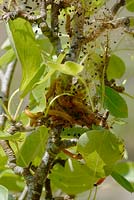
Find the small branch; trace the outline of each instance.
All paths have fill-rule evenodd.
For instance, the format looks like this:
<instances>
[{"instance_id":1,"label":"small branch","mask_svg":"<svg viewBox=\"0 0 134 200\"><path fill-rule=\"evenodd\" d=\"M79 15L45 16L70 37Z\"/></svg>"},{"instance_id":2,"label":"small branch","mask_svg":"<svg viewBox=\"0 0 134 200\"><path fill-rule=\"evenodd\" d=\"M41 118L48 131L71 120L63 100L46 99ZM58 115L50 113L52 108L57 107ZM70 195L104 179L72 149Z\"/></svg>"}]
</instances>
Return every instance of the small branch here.
<instances>
[{"instance_id":1,"label":"small branch","mask_svg":"<svg viewBox=\"0 0 134 200\"><path fill-rule=\"evenodd\" d=\"M72 42L71 43L69 52L67 56L66 55L66 60L70 60L76 62L78 58L82 45L83 37L83 33L84 19L85 21L84 14L84 9L83 9L81 4L79 1L79 4L74 5L76 10L78 11L74 14L73 20L73 24L74 24L72 28L73 33L72 33L73 35L71 39Z\"/></svg>"},{"instance_id":2,"label":"small branch","mask_svg":"<svg viewBox=\"0 0 134 200\"><path fill-rule=\"evenodd\" d=\"M23 175L26 181L27 186L27 190L26 199L28 200L30 199L33 200L29 197L31 197L31 195L33 188L33 183L32 185L33 181L33 176L31 172L30 171L30 166L31 168L30 164L28 168L24 168L24 170Z\"/></svg>"},{"instance_id":3,"label":"small branch","mask_svg":"<svg viewBox=\"0 0 134 200\"><path fill-rule=\"evenodd\" d=\"M14 172L14 173L18 175L22 175L24 171L22 167L16 165L16 157L14 152L12 148L9 143L9 141L5 140L0 140L0 144L2 147L4 151L8 158L8 164L9 168L11 168Z\"/></svg>"},{"instance_id":4,"label":"small branch","mask_svg":"<svg viewBox=\"0 0 134 200\"><path fill-rule=\"evenodd\" d=\"M12 123L8 130L6 131L10 134L13 135L17 132L30 132L35 130L35 128L33 127L28 126L26 127L23 125L21 121L15 122L17 121L13 121L10 123Z\"/></svg>"},{"instance_id":5,"label":"small branch","mask_svg":"<svg viewBox=\"0 0 134 200\"><path fill-rule=\"evenodd\" d=\"M83 40L83 44L86 44L92 41L92 42L96 39L104 32L107 30L109 30L116 29L121 27L129 29L130 22L130 18L133 18L131 17L123 17L119 18L112 20L101 23L99 27L97 28L92 32L85 38Z\"/></svg>"},{"instance_id":6,"label":"small branch","mask_svg":"<svg viewBox=\"0 0 134 200\"><path fill-rule=\"evenodd\" d=\"M111 9L111 11L114 17L116 15L120 8L126 4L126 1L124 0L120 0L118 1L117 1Z\"/></svg>"},{"instance_id":7,"label":"small branch","mask_svg":"<svg viewBox=\"0 0 134 200\"><path fill-rule=\"evenodd\" d=\"M62 140L60 145L60 149L66 149L77 145L78 139L74 138L75 139L63 140Z\"/></svg>"},{"instance_id":8,"label":"small branch","mask_svg":"<svg viewBox=\"0 0 134 200\"><path fill-rule=\"evenodd\" d=\"M72 158L76 160L80 160L83 159L81 154L75 154L65 149L61 150L67 155Z\"/></svg>"},{"instance_id":9,"label":"small branch","mask_svg":"<svg viewBox=\"0 0 134 200\"><path fill-rule=\"evenodd\" d=\"M46 12L46 1L45 0L41 0L40 5L40 14L42 18L42 20L46 20L47 15Z\"/></svg>"},{"instance_id":10,"label":"small branch","mask_svg":"<svg viewBox=\"0 0 134 200\"><path fill-rule=\"evenodd\" d=\"M60 13L59 11L60 9L60 5L56 4L57 3L52 2L51 7L51 28L52 34L51 38L52 36L51 41L52 43L55 48L55 50L58 54L60 53L62 48L61 46L61 42L59 36L58 38L59 26L59 21L58 17Z\"/></svg>"}]
</instances>

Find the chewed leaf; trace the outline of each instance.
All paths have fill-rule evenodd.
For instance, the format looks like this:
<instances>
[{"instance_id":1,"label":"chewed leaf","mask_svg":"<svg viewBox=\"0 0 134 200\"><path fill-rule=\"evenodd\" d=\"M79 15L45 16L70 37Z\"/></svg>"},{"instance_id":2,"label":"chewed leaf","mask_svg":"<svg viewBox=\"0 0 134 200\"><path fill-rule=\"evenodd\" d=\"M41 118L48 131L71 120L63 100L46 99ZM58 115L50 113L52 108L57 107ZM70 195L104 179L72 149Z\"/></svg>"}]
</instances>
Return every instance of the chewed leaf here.
<instances>
[{"instance_id":1,"label":"chewed leaf","mask_svg":"<svg viewBox=\"0 0 134 200\"><path fill-rule=\"evenodd\" d=\"M122 96L119 95L119 93L109 87L105 87L105 92L104 107L108 109L112 115L118 118L127 118L128 116L128 108L126 103Z\"/></svg>"},{"instance_id":2,"label":"chewed leaf","mask_svg":"<svg viewBox=\"0 0 134 200\"><path fill-rule=\"evenodd\" d=\"M110 80L116 78L118 79L122 77L125 72L125 65L122 59L119 57L113 54L110 58L110 60L108 64L107 71L107 76L108 80Z\"/></svg>"},{"instance_id":3,"label":"chewed leaf","mask_svg":"<svg viewBox=\"0 0 134 200\"><path fill-rule=\"evenodd\" d=\"M19 59L21 63L22 71L22 80L21 84L20 89L22 92L22 96L24 96L30 91L32 87L40 78L42 75L43 71L42 69L40 74L40 68L42 60L41 54L41 50L35 39L31 24L27 21L23 19L19 18L18 18L14 20L10 20L8 24L9 24L9 35L11 39L13 46Z\"/></svg>"},{"instance_id":4,"label":"chewed leaf","mask_svg":"<svg viewBox=\"0 0 134 200\"><path fill-rule=\"evenodd\" d=\"M124 145L122 141L113 134L107 130L93 130L85 133L79 138L78 145L78 152L80 152L85 160L87 165L98 177L102 177L106 176L111 173L112 168L116 161L120 160L124 154Z\"/></svg>"}]
</instances>

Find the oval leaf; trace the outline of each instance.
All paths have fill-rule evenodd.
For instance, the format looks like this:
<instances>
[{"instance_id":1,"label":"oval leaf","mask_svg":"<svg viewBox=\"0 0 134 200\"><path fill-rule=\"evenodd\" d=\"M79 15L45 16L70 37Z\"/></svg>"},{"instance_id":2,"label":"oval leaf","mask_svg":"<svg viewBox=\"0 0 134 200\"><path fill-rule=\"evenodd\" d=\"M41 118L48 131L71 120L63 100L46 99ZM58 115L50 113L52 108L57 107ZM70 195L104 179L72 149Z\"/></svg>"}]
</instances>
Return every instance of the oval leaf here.
<instances>
[{"instance_id":1,"label":"oval leaf","mask_svg":"<svg viewBox=\"0 0 134 200\"><path fill-rule=\"evenodd\" d=\"M36 160L38 156L39 158L40 156L40 160L45 150L45 143L47 142L48 136L48 129L45 127L41 127L36 130L36 131L29 134L26 138L26 139L23 144L19 152L17 160L17 164L24 167L28 166L31 161L34 162L35 158Z\"/></svg>"},{"instance_id":2,"label":"oval leaf","mask_svg":"<svg viewBox=\"0 0 134 200\"><path fill-rule=\"evenodd\" d=\"M79 138L78 145L78 152L80 152L85 160L87 165L93 172L93 174L101 178L102 177L104 177L110 174L113 166L116 162L117 161L121 159L124 154L124 145L122 141L113 134L107 130L93 130L85 133Z\"/></svg>"},{"instance_id":3,"label":"oval leaf","mask_svg":"<svg viewBox=\"0 0 134 200\"><path fill-rule=\"evenodd\" d=\"M8 189L5 187L1 185L0 186L0 199L3 200L8 200Z\"/></svg>"},{"instance_id":4,"label":"oval leaf","mask_svg":"<svg viewBox=\"0 0 134 200\"><path fill-rule=\"evenodd\" d=\"M18 175L17 176L14 172L13 174L13 171L8 169L9 170L5 169L2 171L1 169L0 178L0 184L4 186L10 191L18 191L16 192L21 191L23 190L25 185L24 180L23 178ZM1 197L0 199L1 200Z\"/></svg>"},{"instance_id":5,"label":"oval leaf","mask_svg":"<svg viewBox=\"0 0 134 200\"><path fill-rule=\"evenodd\" d=\"M32 87L39 79L42 75L42 73L39 73L40 67L42 60L41 54L41 50L37 44L32 28L31 24L27 21L23 19L19 18L18 18L14 20L9 20L9 34L14 48L19 59L21 63L22 71L22 79L20 89L26 95ZM36 74L38 73L38 77Z\"/></svg>"},{"instance_id":6,"label":"oval leaf","mask_svg":"<svg viewBox=\"0 0 134 200\"><path fill-rule=\"evenodd\" d=\"M107 71L107 76L108 80L110 80L116 78L118 79L122 77L125 72L125 65L122 59L119 57L113 54L110 58L110 60L108 64Z\"/></svg>"},{"instance_id":7,"label":"oval leaf","mask_svg":"<svg viewBox=\"0 0 134 200\"><path fill-rule=\"evenodd\" d=\"M109 87L105 87L105 94L104 103L104 107L110 111L110 114L118 118L127 118L128 116L128 108L126 103L122 96L119 95L119 93Z\"/></svg>"},{"instance_id":8,"label":"oval leaf","mask_svg":"<svg viewBox=\"0 0 134 200\"><path fill-rule=\"evenodd\" d=\"M75 194L83 192L92 188L97 179L96 177L92 176L92 172L90 172L90 170L87 166L82 164L77 161L69 159L68 160L65 164L65 167L62 166L58 164L59 165L55 165L51 171L51 173L49 176L52 182L57 188L62 189L62 191L67 193L70 194Z\"/></svg>"},{"instance_id":9,"label":"oval leaf","mask_svg":"<svg viewBox=\"0 0 134 200\"><path fill-rule=\"evenodd\" d=\"M118 173L115 171L112 172L112 177L123 187L128 191L130 192L134 192L134 185L133 185L126 179L121 175L119 174L121 173Z\"/></svg>"},{"instance_id":10,"label":"oval leaf","mask_svg":"<svg viewBox=\"0 0 134 200\"><path fill-rule=\"evenodd\" d=\"M134 162L127 162L123 163L120 163L116 164L112 173L112 177L123 187L128 191L130 192L134 192Z\"/></svg>"}]
</instances>

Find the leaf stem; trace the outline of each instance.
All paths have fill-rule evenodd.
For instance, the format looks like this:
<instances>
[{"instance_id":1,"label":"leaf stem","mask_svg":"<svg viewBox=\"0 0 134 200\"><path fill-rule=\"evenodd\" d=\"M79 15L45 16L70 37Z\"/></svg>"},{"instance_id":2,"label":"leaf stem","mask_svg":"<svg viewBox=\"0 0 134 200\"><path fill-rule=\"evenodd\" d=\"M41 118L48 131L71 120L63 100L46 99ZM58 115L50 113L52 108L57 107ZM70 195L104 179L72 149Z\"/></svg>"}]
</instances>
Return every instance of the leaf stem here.
<instances>
[{"instance_id":1,"label":"leaf stem","mask_svg":"<svg viewBox=\"0 0 134 200\"><path fill-rule=\"evenodd\" d=\"M87 200L90 200L93 190L92 188L89 192L89 195Z\"/></svg>"},{"instance_id":2,"label":"leaf stem","mask_svg":"<svg viewBox=\"0 0 134 200\"><path fill-rule=\"evenodd\" d=\"M24 99L21 99L19 103L14 116L13 118L15 121L17 117L19 112Z\"/></svg>"},{"instance_id":3,"label":"leaf stem","mask_svg":"<svg viewBox=\"0 0 134 200\"><path fill-rule=\"evenodd\" d=\"M58 98L65 95L72 96L72 94L68 93L63 93L59 95L58 95L51 100L47 108L45 113L45 117L46 117L51 106L54 101Z\"/></svg>"},{"instance_id":4,"label":"leaf stem","mask_svg":"<svg viewBox=\"0 0 134 200\"><path fill-rule=\"evenodd\" d=\"M9 112L8 111L8 110L2 101L0 99L0 105L3 107L4 111L6 114L5 114L10 121L12 121L12 118Z\"/></svg>"},{"instance_id":5,"label":"leaf stem","mask_svg":"<svg viewBox=\"0 0 134 200\"><path fill-rule=\"evenodd\" d=\"M97 192L98 187L96 186L94 195L93 200L96 200Z\"/></svg>"},{"instance_id":6,"label":"leaf stem","mask_svg":"<svg viewBox=\"0 0 134 200\"><path fill-rule=\"evenodd\" d=\"M11 103L14 97L19 91L19 89L18 89L14 91L9 99L8 104L8 108L7 109L10 115L11 115Z\"/></svg>"},{"instance_id":7,"label":"leaf stem","mask_svg":"<svg viewBox=\"0 0 134 200\"><path fill-rule=\"evenodd\" d=\"M105 90L105 81L106 71L108 63L109 57L108 58L109 48L109 39L108 30L107 32L107 37L105 49L105 50L104 65L102 73L102 80L101 85L102 83L101 91L101 95L102 95L101 99L101 103L100 110L102 109L104 104Z\"/></svg>"},{"instance_id":8,"label":"leaf stem","mask_svg":"<svg viewBox=\"0 0 134 200\"><path fill-rule=\"evenodd\" d=\"M134 96L131 95L125 92L121 93L132 99L134 99Z\"/></svg>"},{"instance_id":9,"label":"leaf stem","mask_svg":"<svg viewBox=\"0 0 134 200\"><path fill-rule=\"evenodd\" d=\"M89 88L88 89L87 85L85 81L82 77L78 76L77 77L83 84L85 87L87 95L88 93L88 97L93 113L95 110L95 108L93 102L91 98L91 93L90 95Z\"/></svg>"}]
</instances>

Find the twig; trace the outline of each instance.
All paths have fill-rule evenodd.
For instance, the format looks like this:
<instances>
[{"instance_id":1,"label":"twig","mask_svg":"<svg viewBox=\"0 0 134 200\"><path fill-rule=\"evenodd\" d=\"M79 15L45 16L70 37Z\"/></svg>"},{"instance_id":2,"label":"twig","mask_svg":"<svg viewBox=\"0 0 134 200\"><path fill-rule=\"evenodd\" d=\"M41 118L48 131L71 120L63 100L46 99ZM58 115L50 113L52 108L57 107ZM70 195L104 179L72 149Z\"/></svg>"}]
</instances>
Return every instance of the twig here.
<instances>
[{"instance_id":1,"label":"twig","mask_svg":"<svg viewBox=\"0 0 134 200\"><path fill-rule=\"evenodd\" d=\"M32 185L33 181L33 176L30 170L31 164L31 162L28 168L24 168L23 175L26 181L27 186L27 190L26 199L29 200L31 199L32 200L30 197L31 197L31 194L33 190L33 183Z\"/></svg>"},{"instance_id":2,"label":"twig","mask_svg":"<svg viewBox=\"0 0 134 200\"><path fill-rule=\"evenodd\" d=\"M74 139L65 140L67 139L61 141L60 146L61 151L62 149L66 149L77 145L78 139L74 138Z\"/></svg>"},{"instance_id":3,"label":"twig","mask_svg":"<svg viewBox=\"0 0 134 200\"><path fill-rule=\"evenodd\" d=\"M16 173L14 174L22 175L24 171L23 168L16 165L16 157L14 152L12 148L9 143L9 141L5 140L0 140L0 144L2 147L4 151L8 158L8 166Z\"/></svg>"},{"instance_id":4,"label":"twig","mask_svg":"<svg viewBox=\"0 0 134 200\"><path fill-rule=\"evenodd\" d=\"M126 4L126 1L124 0L120 0L118 1L117 1L111 9L111 11L113 15L114 16L115 16L120 8Z\"/></svg>"},{"instance_id":5,"label":"twig","mask_svg":"<svg viewBox=\"0 0 134 200\"><path fill-rule=\"evenodd\" d=\"M52 36L51 41L54 46L55 50L55 51L57 54L61 53L61 48L62 50L60 38L58 37L59 27L59 22L58 17L60 13L59 11L60 7L61 6L57 4L53 2L52 1L51 8L51 26Z\"/></svg>"},{"instance_id":6,"label":"twig","mask_svg":"<svg viewBox=\"0 0 134 200\"><path fill-rule=\"evenodd\" d=\"M85 38L83 40L83 44L86 44L92 41L93 42L95 40L103 33L107 30L109 30L116 29L121 27L125 28L129 28L130 22L130 18L133 18L131 17L120 17L122 18L118 18L113 20L105 21L99 25L101 26L99 26L93 31Z\"/></svg>"},{"instance_id":7,"label":"twig","mask_svg":"<svg viewBox=\"0 0 134 200\"><path fill-rule=\"evenodd\" d=\"M66 57L66 60L77 61L82 45L83 39L83 34L84 18L84 10L81 3L79 1L79 4L74 5L76 10L78 11L74 14L73 20L73 24L74 24L72 28L73 30L73 35L71 39L72 41L71 43L69 52Z\"/></svg>"}]
</instances>

